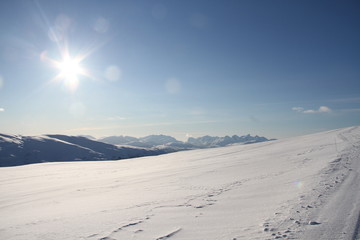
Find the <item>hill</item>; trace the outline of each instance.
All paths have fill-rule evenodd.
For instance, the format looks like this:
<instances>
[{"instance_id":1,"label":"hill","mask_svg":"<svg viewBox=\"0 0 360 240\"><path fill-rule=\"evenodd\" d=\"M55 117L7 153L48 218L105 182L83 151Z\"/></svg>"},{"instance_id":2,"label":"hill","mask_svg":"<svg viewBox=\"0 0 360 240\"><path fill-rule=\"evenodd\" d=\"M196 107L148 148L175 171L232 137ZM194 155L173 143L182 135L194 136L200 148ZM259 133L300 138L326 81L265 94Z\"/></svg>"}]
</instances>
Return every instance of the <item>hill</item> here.
<instances>
[{"instance_id":1,"label":"hill","mask_svg":"<svg viewBox=\"0 0 360 240\"><path fill-rule=\"evenodd\" d=\"M2 239L26 240L49 239L55 240L74 239L105 240L136 239L154 239L159 240L172 239L213 240L226 239L230 240L291 239L346 239L353 240L359 238L360 182L360 127L353 127L304 136L249 145L237 145L219 148L193 150L143 158L137 158L127 161L45 163L7 168L0 168L0 189L2 193L0 204L0 235Z\"/></svg>"},{"instance_id":2,"label":"hill","mask_svg":"<svg viewBox=\"0 0 360 240\"><path fill-rule=\"evenodd\" d=\"M124 136L113 136L104 138L97 140L90 136L45 135L41 136L28 136L0 134L0 167L22 165L35 163L48 162L81 161L96 161L125 159L137 157L150 156L179 151L201 148L226 146L236 141L220 141L224 138L212 137L215 140L211 143L205 142L201 138L195 139L191 142L181 142L170 136L162 135L152 135L140 138ZM237 142L248 143L252 143L264 141L268 141L268 139L261 137L252 137L249 135Z\"/></svg>"},{"instance_id":3,"label":"hill","mask_svg":"<svg viewBox=\"0 0 360 240\"><path fill-rule=\"evenodd\" d=\"M114 160L162 154L168 152L160 149L146 149L126 147L120 147L100 142L84 137L60 135L53 135L30 137L31 136L10 135L0 134L0 167L7 166L12 166L43 162L78 161L91 161Z\"/></svg>"}]
</instances>

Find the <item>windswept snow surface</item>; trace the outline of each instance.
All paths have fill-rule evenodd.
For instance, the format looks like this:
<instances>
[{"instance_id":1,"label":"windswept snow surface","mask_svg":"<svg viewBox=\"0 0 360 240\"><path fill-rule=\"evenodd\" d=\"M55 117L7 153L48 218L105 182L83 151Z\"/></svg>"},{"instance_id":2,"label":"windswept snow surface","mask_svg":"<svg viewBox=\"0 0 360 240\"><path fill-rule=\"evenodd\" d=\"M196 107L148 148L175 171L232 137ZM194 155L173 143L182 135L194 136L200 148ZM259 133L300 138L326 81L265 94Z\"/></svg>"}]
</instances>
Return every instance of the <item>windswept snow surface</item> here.
<instances>
[{"instance_id":1,"label":"windswept snow surface","mask_svg":"<svg viewBox=\"0 0 360 240\"><path fill-rule=\"evenodd\" d=\"M13 240L62 240L67 239L116 240L139 239L143 240L188 239L194 240L285 239L356 239L359 226L360 194L359 184L360 127L354 127L300 137L248 145L233 146L221 148L187 151L158 156L119 161L91 162L47 163L5 168L0 168L0 239Z\"/></svg>"}]
</instances>

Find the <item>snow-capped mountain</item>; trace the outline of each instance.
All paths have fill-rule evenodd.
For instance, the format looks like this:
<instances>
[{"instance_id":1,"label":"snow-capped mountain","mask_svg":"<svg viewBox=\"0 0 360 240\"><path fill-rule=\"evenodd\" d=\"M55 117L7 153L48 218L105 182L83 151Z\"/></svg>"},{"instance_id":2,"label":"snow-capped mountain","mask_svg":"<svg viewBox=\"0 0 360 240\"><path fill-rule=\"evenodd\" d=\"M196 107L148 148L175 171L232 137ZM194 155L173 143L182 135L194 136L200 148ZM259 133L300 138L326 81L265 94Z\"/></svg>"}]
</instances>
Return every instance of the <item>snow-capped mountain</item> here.
<instances>
[{"instance_id":1,"label":"snow-capped mountain","mask_svg":"<svg viewBox=\"0 0 360 240\"><path fill-rule=\"evenodd\" d=\"M146 149L126 147L120 147L89 139L84 137L60 135L53 135L30 137L31 136L10 135L0 134L0 166L13 166L33 163L67 161L72 161L91 160L91 161L112 159L113 160L122 159L145 156L156 155L166 153L166 151L159 149Z\"/></svg>"},{"instance_id":2,"label":"snow-capped mountain","mask_svg":"<svg viewBox=\"0 0 360 240\"><path fill-rule=\"evenodd\" d=\"M98 141L99 141L110 144L117 145L125 145L138 147L151 148L173 143L181 143L181 142L170 136L162 135L149 135L149 136L138 138L127 136L111 136L98 139Z\"/></svg>"},{"instance_id":3,"label":"snow-capped mountain","mask_svg":"<svg viewBox=\"0 0 360 240\"><path fill-rule=\"evenodd\" d=\"M223 137L213 136L207 136L196 138L190 138L185 142L180 141L170 136L162 135L151 135L146 137L138 138L131 137L127 136L112 136L99 139L98 140L109 144L120 145L124 145L140 147L151 148L157 147L158 148L174 148L177 150L184 150L189 149L204 148L221 147L237 143L249 144L259 142L269 141L270 140L264 137L255 136L251 136L249 133L248 135L240 136L235 135L231 137L227 136Z\"/></svg>"},{"instance_id":4,"label":"snow-capped mountain","mask_svg":"<svg viewBox=\"0 0 360 240\"><path fill-rule=\"evenodd\" d=\"M170 136L162 135L150 135L145 137L139 138L139 141L147 143L153 145L162 145L170 143L177 143L181 142L179 141L174 138Z\"/></svg>"},{"instance_id":5,"label":"snow-capped mountain","mask_svg":"<svg viewBox=\"0 0 360 240\"><path fill-rule=\"evenodd\" d=\"M251 136L250 134L247 135L241 136L233 135L232 137L228 136L222 137L205 136L197 138L189 138L187 142L187 143L191 144L197 147L205 147L203 148L210 147L216 147L225 146L238 143L242 143L247 144L261 142L268 141L270 140L264 137L255 136Z\"/></svg>"},{"instance_id":6,"label":"snow-capped mountain","mask_svg":"<svg viewBox=\"0 0 360 240\"><path fill-rule=\"evenodd\" d=\"M110 137L106 137L98 139L98 141L99 141L110 144L117 145L125 145L125 144L133 142L137 142L138 140L137 138L128 136L108 136Z\"/></svg>"},{"instance_id":7,"label":"snow-capped mountain","mask_svg":"<svg viewBox=\"0 0 360 240\"><path fill-rule=\"evenodd\" d=\"M249 135L240 137L236 136L231 137L211 137L207 136L200 138L191 138L186 142L181 142L170 136L162 135L152 135L145 137L137 138L126 136L113 136L95 140L91 137L87 136L48 135L40 136L32 136L10 135L0 134L0 166L13 166L34 163L68 161L96 161L109 159L114 160L162 154L178 151L202 148L217 147L224 146L235 143L251 143L265 141L269 139L257 136L253 137Z\"/></svg>"}]
</instances>

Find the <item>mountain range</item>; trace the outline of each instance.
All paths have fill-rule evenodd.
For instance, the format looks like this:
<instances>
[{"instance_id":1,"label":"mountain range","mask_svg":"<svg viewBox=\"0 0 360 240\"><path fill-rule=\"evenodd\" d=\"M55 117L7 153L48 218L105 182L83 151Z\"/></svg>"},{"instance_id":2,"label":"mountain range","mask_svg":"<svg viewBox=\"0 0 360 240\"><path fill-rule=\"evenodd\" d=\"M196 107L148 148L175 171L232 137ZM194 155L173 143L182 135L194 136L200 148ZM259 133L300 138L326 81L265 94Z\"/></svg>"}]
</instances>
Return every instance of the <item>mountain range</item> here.
<instances>
[{"instance_id":1,"label":"mountain range","mask_svg":"<svg viewBox=\"0 0 360 240\"><path fill-rule=\"evenodd\" d=\"M247 144L266 141L270 141L268 138L256 136L252 136L249 134L242 136L233 135L232 137L228 136L223 137L213 136L205 136L196 138L190 137L187 141L183 142L176 139L170 136L162 135L150 135L145 137L139 138L132 137L126 136L114 136L106 137L98 139L98 141L110 144L117 145L124 145L137 147L154 148L154 147L161 148L172 148L177 150L181 150L203 148L221 147L229 145L238 143Z\"/></svg>"},{"instance_id":2,"label":"mountain range","mask_svg":"<svg viewBox=\"0 0 360 240\"><path fill-rule=\"evenodd\" d=\"M138 157L156 155L167 153L163 150L159 149L149 149L129 147L121 147L89 139L84 137L60 135L30 136L10 135L0 134L0 166L14 166L34 163L49 162L78 161L85 161L114 160Z\"/></svg>"},{"instance_id":3,"label":"mountain range","mask_svg":"<svg viewBox=\"0 0 360 240\"><path fill-rule=\"evenodd\" d=\"M0 167L9 166L13 166L36 163L47 162L82 161L91 161L114 160L125 159L137 157L150 156L179 151L203 148L208 148L224 146L236 143L241 143L245 144L258 142L269 141L264 137L253 136L248 135L239 137L235 135L231 137L214 137L206 136L198 138L190 138L185 142L179 141L171 136L161 135L152 135L140 138L125 136L114 136L98 139L88 136L47 135L37 136L27 136L0 134Z\"/></svg>"}]
</instances>

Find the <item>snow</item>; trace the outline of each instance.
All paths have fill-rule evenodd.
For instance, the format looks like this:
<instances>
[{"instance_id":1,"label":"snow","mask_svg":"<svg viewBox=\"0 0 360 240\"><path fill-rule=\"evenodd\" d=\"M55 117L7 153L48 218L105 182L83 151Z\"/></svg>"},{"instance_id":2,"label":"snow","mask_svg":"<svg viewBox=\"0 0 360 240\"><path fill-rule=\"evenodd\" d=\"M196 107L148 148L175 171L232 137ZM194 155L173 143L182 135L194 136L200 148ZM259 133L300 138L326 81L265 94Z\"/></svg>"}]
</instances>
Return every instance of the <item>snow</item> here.
<instances>
[{"instance_id":1,"label":"snow","mask_svg":"<svg viewBox=\"0 0 360 240\"><path fill-rule=\"evenodd\" d=\"M9 240L56 239L81 239L98 240L145 239L163 240L168 239L190 239L194 240L213 239L237 240L242 239L356 239L359 226L360 194L359 184L360 126L299 137L249 145L239 145L220 148L187 151L157 156L118 161L49 163L12 167L0 168L0 189L1 193L0 206L0 238Z\"/></svg>"},{"instance_id":2,"label":"snow","mask_svg":"<svg viewBox=\"0 0 360 240\"><path fill-rule=\"evenodd\" d=\"M244 144L249 144L259 142L269 141L269 139L262 137L257 136L252 136L249 134L240 137L234 134L232 137L227 136L223 137L213 136L206 136L195 138L191 137L185 142L179 141L171 136L161 135L151 135L144 137L140 138L136 138L127 136L112 136L98 139L98 141L110 144L140 147L147 148L168 148L169 150L173 149L177 151L180 150L185 150L203 148L208 148L228 146L228 145L241 143Z\"/></svg>"},{"instance_id":3,"label":"snow","mask_svg":"<svg viewBox=\"0 0 360 240\"><path fill-rule=\"evenodd\" d=\"M74 161L85 160L94 161L136 157L162 154L168 152L161 149L143 149L131 147L119 147L92 140L84 137L60 135L36 136L19 136L1 135L0 133L0 167L4 167L21 165L34 163L66 161Z\"/></svg>"},{"instance_id":4,"label":"snow","mask_svg":"<svg viewBox=\"0 0 360 240\"><path fill-rule=\"evenodd\" d=\"M14 135L10 135L0 134L0 142L5 142L9 143L22 144L22 141L20 136Z\"/></svg>"}]
</instances>

